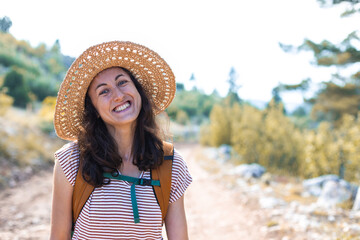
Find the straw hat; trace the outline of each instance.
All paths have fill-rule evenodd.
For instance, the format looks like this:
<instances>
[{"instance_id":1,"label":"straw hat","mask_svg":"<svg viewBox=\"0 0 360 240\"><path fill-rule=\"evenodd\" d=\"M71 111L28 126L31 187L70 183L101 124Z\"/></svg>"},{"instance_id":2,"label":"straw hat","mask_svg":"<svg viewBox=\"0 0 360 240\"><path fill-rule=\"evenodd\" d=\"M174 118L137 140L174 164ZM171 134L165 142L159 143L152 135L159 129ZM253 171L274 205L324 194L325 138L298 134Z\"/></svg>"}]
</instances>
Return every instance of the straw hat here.
<instances>
[{"instance_id":1,"label":"straw hat","mask_svg":"<svg viewBox=\"0 0 360 240\"><path fill-rule=\"evenodd\" d=\"M173 99L175 95L176 87L174 74L166 62L155 52L144 46L130 42L112 41L90 47L75 60L69 69L59 89L55 111L54 121L55 131L60 138L67 140L76 140L79 132L79 127L83 117L85 97L89 86L94 77L101 71L111 67L118 66L128 69L137 79L144 89L148 97L153 103L155 107L154 111L157 114L166 109Z\"/></svg>"}]
</instances>

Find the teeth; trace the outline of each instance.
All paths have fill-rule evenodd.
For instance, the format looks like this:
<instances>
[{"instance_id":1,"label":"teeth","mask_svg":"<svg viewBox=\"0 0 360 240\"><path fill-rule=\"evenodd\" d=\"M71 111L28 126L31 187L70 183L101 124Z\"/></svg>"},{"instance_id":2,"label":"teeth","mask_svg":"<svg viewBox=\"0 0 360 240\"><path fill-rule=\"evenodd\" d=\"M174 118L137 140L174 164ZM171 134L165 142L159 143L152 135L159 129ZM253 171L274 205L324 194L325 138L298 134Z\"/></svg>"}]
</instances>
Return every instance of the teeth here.
<instances>
[{"instance_id":1,"label":"teeth","mask_svg":"<svg viewBox=\"0 0 360 240\"><path fill-rule=\"evenodd\" d=\"M118 107L114 109L115 112L119 112L124 110L130 106L130 105L128 102L126 103L125 104Z\"/></svg>"}]
</instances>

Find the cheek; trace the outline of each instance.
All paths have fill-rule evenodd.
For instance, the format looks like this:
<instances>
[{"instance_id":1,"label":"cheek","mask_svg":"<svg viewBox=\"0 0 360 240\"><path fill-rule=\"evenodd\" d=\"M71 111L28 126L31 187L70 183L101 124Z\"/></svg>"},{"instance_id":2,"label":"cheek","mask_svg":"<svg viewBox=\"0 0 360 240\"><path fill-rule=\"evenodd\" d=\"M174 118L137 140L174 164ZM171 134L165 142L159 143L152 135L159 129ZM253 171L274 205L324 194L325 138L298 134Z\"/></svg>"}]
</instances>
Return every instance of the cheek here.
<instances>
[{"instance_id":1,"label":"cheek","mask_svg":"<svg viewBox=\"0 0 360 240\"><path fill-rule=\"evenodd\" d=\"M101 113L101 107L99 107L104 105L104 103L102 103L100 98L96 96L91 96L90 94L90 99L94 107L99 114Z\"/></svg>"},{"instance_id":2,"label":"cheek","mask_svg":"<svg viewBox=\"0 0 360 240\"><path fill-rule=\"evenodd\" d=\"M139 109L141 109L142 105L142 99L139 93L138 94L137 100L138 98L137 104Z\"/></svg>"}]
</instances>

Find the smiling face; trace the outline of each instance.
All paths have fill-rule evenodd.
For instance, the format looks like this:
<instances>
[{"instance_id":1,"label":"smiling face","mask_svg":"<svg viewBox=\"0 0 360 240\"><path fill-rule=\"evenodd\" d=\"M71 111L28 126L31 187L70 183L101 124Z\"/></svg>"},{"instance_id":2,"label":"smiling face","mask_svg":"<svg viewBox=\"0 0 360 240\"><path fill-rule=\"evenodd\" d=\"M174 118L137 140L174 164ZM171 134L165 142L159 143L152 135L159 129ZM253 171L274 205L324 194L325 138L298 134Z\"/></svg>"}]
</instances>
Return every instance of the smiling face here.
<instances>
[{"instance_id":1,"label":"smiling face","mask_svg":"<svg viewBox=\"0 0 360 240\"><path fill-rule=\"evenodd\" d=\"M132 80L128 73L126 73L122 68L110 68L101 72L94 78L89 87L88 94L92 103L109 130L109 127L115 128L124 127L135 126L137 118L141 109L141 97Z\"/></svg>"}]
</instances>

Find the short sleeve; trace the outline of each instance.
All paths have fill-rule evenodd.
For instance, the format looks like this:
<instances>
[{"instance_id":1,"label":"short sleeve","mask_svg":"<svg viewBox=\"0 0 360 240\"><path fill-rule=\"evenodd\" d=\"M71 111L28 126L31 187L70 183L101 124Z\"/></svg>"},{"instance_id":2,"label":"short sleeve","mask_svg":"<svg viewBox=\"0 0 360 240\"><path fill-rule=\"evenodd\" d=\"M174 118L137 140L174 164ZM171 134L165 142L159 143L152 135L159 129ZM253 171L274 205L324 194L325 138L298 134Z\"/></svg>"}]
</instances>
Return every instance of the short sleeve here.
<instances>
[{"instance_id":1,"label":"short sleeve","mask_svg":"<svg viewBox=\"0 0 360 240\"><path fill-rule=\"evenodd\" d=\"M61 167L67 179L72 186L74 186L79 166L79 148L77 143L73 142L72 142L63 146L62 148L55 152L54 157L55 155L55 161L59 161Z\"/></svg>"},{"instance_id":2,"label":"short sleeve","mask_svg":"<svg viewBox=\"0 0 360 240\"><path fill-rule=\"evenodd\" d=\"M179 199L184 193L185 191L192 181L192 178L188 170L186 163L181 155L175 150L174 151L174 156L172 170L172 179L171 184L170 199L170 203L172 203Z\"/></svg>"}]
</instances>

